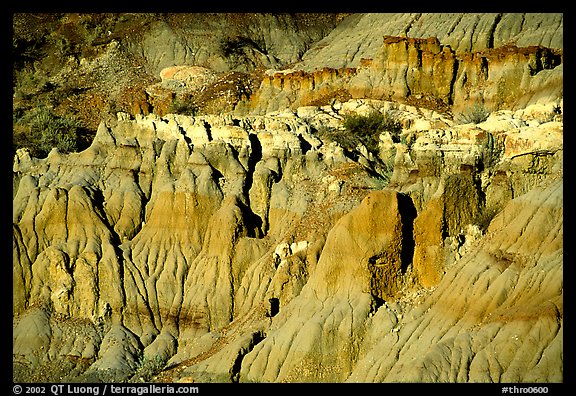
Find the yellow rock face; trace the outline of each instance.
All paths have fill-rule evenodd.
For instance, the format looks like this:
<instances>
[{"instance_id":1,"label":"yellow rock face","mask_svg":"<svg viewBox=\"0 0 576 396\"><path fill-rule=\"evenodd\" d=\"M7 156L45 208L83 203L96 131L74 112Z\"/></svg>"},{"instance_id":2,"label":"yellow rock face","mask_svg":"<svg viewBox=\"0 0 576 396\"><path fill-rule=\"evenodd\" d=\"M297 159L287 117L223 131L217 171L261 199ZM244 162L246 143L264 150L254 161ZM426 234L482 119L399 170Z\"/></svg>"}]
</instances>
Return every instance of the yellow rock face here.
<instances>
[{"instance_id":1,"label":"yellow rock face","mask_svg":"<svg viewBox=\"0 0 576 396\"><path fill-rule=\"evenodd\" d=\"M391 183L385 188L365 150L346 148L316 136L312 128L334 117L325 109L305 108L306 121L294 114L245 117L120 116L112 127L102 124L90 149L65 155L55 151L41 161L19 150L14 163L16 189L13 208L14 360L17 378L42 378L48 366L69 361L73 370L53 370L50 379L125 380L167 363L173 368L162 373L168 380L215 381L446 381L561 380L562 312L562 189L562 146L552 138L542 153L540 142L522 148L541 158L522 171L521 155L483 163L489 137L502 140L506 132L496 130L506 124L528 137L542 116L535 112L503 113L477 125L452 125L433 111L422 113L412 106L396 107L406 139L387 148L395 163ZM481 230L476 223L489 202L496 210ZM352 101L340 107L348 112L379 103ZM527 345L518 357L511 352L525 340ZM540 124L557 131L555 121ZM433 123L440 128L429 130L421 126ZM466 358L454 364L453 353Z\"/></svg>"}]
</instances>

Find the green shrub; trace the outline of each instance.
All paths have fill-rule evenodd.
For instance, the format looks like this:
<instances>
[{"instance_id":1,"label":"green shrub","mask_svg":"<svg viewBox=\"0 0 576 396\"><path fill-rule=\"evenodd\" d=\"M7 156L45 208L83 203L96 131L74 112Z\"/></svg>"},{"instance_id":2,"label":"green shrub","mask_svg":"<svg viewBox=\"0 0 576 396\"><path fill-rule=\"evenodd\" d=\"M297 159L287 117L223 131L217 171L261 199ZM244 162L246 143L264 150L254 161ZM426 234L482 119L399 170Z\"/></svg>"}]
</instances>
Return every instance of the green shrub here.
<instances>
[{"instance_id":1,"label":"green shrub","mask_svg":"<svg viewBox=\"0 0 576 396\"><path fill-rule=\"evenodd\" d=\"M62 152L66 153L78 150L79 144L79 135L81 128L80 123L76 120L57 116L44 106L25 114L16 123L20 125L18 129L26 131L25 133L21 133L13 142L15 150L22 147L29 147L33 156L41 158L46 157L51 150L56 147Z\"/></svg>"},{"instance_id":2,"label":"green shrub","mask_svg":"<svg viewBox=\"0 0 576 396\"><path fill-rule=\"evenodd\" d=\"M394 157L387 161L383 161L379 155L379 142L380 134L386 131L391 133L394 141L401 142L400 133L402 130L402 125L399 121L395 119L391 113L382 113L378 110L374 110L366 115L353 114L353 113L345 115L342 120L342 128L320 126L316 132L319 138L332 140L341 145L348 154L347 155L356 160L358 155L357 147L361 144L373 155L371 165L375 174L371 188L376 189L381 189L389 183L394 167Z\"/></svg>"},{"instance_id":3,"label":"green shrub","mask_svg":"<svg viewBox=\"0 0 576 396\"><path fill-rule=\"evenodd\" d=\"M198 114L198 106L193 101L189 99L176 97L170 105L169 109L169 113L185 115L190 116L194 116Z\"/></svg>"},{"instance_id":4,"label":"green shrub","mask_svg":"<svg viewBox=\"0 0 576 396\"><path fill-rule=\"evenodd\" d=\"M379 139L380 134L385 131L390 132L395 140L399 140L399 135L402 129L401 123L393 118L390 113L383 113L375 110L366 115L350 114L344 116L342 123L346 133L342 143L346 148L355 148L360 142L372 153L377 155L378 151Z\"/></svg>"},{"instance_id":5,"label":"green shrub","mask_svg":"<svg viewBox=\"0 0 576 396\"><path fill-rule=\"evenodd\" d=\"M140 356L138 363L138 366L130 382L138 382L143 381L148 382L156 375L160 373L166 364L166 360L159 356L155 356L152 358L145 358L144 356Z\"/></svg>"},{"instance_id":6,"label":"green shrub","mask_svg":"<svg viewBox=\"0 0 576 396\"><path fill-rule=\"evenodd\" d=\"M483 103L475 103L474 105L468 108L463 112L457 115L456 119L457 123L462 124L467 124L471 123L476 124L486 121L490 114L490 112Z\"/></svg>"},{"instance_id":7,"label":"green shrub","mask_svg":"<svg viewBox=\"0 0 576 396\"><path fill-rule=\"evenodd\" d=\"M53 85L51 84L46 76L30 67L27 67L20 70L14 70L13 76L14 96L17 99L29 99L46 92L53 88Z\"/></svg>"}]
</instances>

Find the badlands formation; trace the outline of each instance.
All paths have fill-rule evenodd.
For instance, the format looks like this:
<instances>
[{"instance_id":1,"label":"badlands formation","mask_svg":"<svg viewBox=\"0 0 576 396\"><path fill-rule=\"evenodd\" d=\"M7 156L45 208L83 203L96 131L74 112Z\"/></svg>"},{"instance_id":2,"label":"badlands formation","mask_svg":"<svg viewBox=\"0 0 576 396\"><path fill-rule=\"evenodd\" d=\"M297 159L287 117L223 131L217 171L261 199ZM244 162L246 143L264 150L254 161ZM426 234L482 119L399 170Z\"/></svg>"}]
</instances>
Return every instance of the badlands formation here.
<instances>
[{"instance_id":1,"label":"badlands formation","mask_svg":"<svg viewBox=\"0 0 576 396\"><path fill-rule=\"evenodd\" d=\"M94 139L86 150L65 154L54 148L45 159L34 158L26 147L15 152L13 172L13 380L20 382L144 382L563 382L563 152L562 15L401 15L348 15L286 70L268 69L258 88L228 111L197 116L159 112L158 98L149 97L152 112L120 113L99 123ZM189 61L162 67L149 91L190 89L193 95L218 80L218 71ZM378 130L376 145L347 140L344 122L351 115L368 116L377 112L395 119L399 130Z\"/></svg>"}]
</instances>

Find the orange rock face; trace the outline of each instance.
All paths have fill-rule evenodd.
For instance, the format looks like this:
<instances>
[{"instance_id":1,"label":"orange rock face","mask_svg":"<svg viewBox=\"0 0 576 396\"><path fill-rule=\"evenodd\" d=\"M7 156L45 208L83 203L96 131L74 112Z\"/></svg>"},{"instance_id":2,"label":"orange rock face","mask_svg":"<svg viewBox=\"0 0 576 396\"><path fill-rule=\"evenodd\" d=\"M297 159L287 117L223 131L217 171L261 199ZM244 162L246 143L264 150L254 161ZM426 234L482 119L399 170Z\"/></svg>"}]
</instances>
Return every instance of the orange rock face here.
<instances>
[{"instance_id":1,"label":"orange rock face","mask_svg":"<svg viewBox=\"0 0 576 396\"><path fill-rule=\"evenodd\" d=\"M558 98L562 91L562 77L542 78L538 74L544 70L552 70L562 64L562 52L540 46L520 47L512 45L475 52L456 53L449 45L442 45L437 38L413 38L394 36L384 36L381 49L373 59L362 59L358 68L324 68L309 73L299 70L271 73L264 79L258 92L251 99L251 108L264 111L270 110L272 105L296 107L307 105L321 97L325 98L339 89L345 89L355 98L393 99L403 101L437 103L437 108L451 107L455 111L461 111L476 103L483 103L492 110L527 105L532 99L546 95Z\"/></svg>"}]
</instances>

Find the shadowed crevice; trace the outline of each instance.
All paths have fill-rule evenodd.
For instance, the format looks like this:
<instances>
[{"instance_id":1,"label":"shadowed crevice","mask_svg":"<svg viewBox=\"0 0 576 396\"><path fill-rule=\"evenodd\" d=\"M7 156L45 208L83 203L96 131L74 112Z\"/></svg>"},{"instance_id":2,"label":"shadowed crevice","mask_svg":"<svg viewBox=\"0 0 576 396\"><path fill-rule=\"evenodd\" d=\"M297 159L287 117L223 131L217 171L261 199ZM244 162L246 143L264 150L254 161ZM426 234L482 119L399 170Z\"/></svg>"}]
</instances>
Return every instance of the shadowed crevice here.
<instances>
[{"instance_id":1,"label":"shadowed crevice","mask_svg":"<svg viewBox=\"0 0 576 396\"><path fill-rule=\"evenodd\" d=\"M401 270L403 275L412 263L413 259L415 244L413 229L414 221L417 215L417 212L412 200L409 196L403 194L399 194L398 197L399 212L401 217L402 227L402 236L401 259Z\"/></svg>"}]
</instances>

